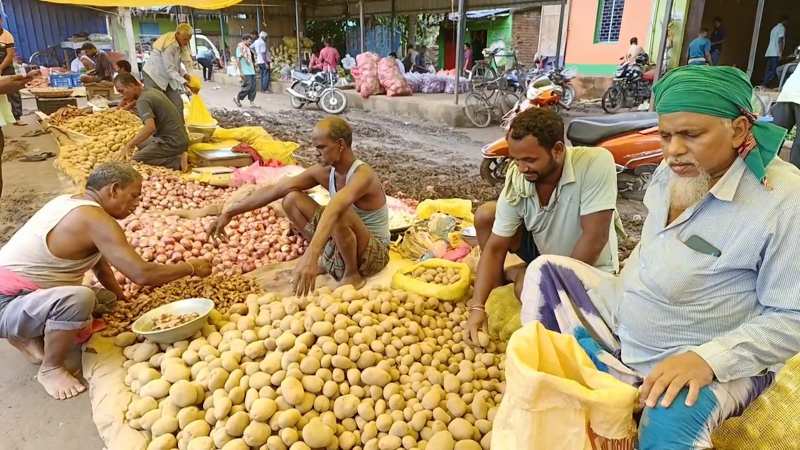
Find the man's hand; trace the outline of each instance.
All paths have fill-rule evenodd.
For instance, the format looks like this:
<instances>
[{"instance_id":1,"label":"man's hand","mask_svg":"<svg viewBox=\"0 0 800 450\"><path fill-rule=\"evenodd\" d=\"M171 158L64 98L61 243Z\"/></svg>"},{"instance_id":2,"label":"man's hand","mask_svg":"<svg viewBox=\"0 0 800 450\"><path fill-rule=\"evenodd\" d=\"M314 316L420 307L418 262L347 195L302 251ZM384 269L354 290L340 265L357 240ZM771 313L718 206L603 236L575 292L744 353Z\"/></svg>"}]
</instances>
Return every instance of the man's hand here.
<instances>
[{"instance_id":1,"label":"man's hand","mask_svg":"<svg viewBox=\"0 0 800 450\"><path fill-rule=\"evenodd\" d=\"M478 332L482 330L487 320L487 315L485 311L474 309L469 312L469 316L467 322L467 330L469 339L473 345L479 345Z\"/></svg>"},{"instance_id":2,"label":"man's hand","mask_svg":"<svg viewBox=\"0 0 800 450\"><path fill-rule=\"evenodd\" d=\"M300 259L296 267L295 288L295 295L299 297L304 296L314 291L316 279L319 273L318 266L318 258L307 251Z\"/></svg>"},{"instance_id":3,"label":"man's hand","mask_svg":"<svg viewBox=\"0 0 800 450\"><path fill-rule=\"evenodd\" d=\"M231 219L228 215L223 213L219 215L215 221L211 225L208 230L209 239L216 242L227 242L228 238L224 230L227 225Z\"/></svg>"},{"instance_id":4,"label":"man's hand","mask_svg":"<svg viewBox=\"0 0 800 450\"><path fill-rule=\"evenodd\" d=\"M210 261L207 259L191 259L186 261L191 265L194 270L194 275L200 277L204 278L211 275L212 270Z\"/></svg>"},{"instance_id":5,"label":"man's hand","mask_svg":"<svg viewBox=\"0 0 800 450\"><path fill-rule=\"evenodd\" d=\"M690 407L694 405L698 398L701 388L710 384L714 378L714 373L712 369L704 359L694 352L688 352L672 356L665 359L655 366L640 388L640 402L651 408L655 408L659 398L664 394L659 405L666 408L670 406L675 398L684 387L688 385L689 391L685 404Z\"/></svg>"}]
</instances>

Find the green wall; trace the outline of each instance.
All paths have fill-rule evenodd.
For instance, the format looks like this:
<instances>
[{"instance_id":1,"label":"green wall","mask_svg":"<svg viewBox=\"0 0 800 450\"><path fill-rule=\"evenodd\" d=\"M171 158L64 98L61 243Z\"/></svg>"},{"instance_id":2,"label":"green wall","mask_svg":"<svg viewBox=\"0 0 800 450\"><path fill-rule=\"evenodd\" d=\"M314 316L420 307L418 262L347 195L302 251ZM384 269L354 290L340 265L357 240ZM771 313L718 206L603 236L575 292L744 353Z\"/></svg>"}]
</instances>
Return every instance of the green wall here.
<instances>
[{"instance_id":1,"label":"green wall","mask_svg":"<svg viewBox=\"0 0 800 450\"><path fill-rule=\"evenodd\" d=\"M505 43L506 48L510 48L513 46L512 33L512 15L497 17L493 20L489 19L485 20L467 20L465 38L464 36L465 43L471 43L472 40L471 31L476 31L487 30L487 48L496 42L501 41ZM445 33L444 28L440 26L440 31L437 42L440 50L437 65L440 69L444 65ZM500 58L497 63L501 63Z\"/></svg>"}]
</instances>

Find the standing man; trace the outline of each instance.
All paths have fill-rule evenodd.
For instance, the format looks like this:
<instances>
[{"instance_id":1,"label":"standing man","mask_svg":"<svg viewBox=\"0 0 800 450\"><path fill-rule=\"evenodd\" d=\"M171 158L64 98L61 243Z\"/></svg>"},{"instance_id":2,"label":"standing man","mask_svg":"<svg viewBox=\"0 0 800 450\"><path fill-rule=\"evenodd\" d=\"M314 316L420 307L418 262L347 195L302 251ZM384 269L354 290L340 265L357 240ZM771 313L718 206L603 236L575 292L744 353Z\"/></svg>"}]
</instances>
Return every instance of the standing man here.
<instances>
[{"instance_id":1,"label":"standing man","mask_svg":"<svg viewBox=\"0 0 800 450\"><path fill-rule=\"evenodd\" d=\"M474 62L473 51L470 43L464 43L464 70L469 71L473 68Z\"/></svg>"},{"instance_id":2,"label":"standing man","mask_svg":"<svg viewBox=\"0 0 800 450\"><path fill-rule=\"evenodd\" d=\"M788 25L788 16L783 16L780 22L773 27L770 33L770 40L765 55L766 65L764 78L761 84L767 88L774 79L778 79L777 70L785 48L785 42L786 28Z\"/></svg>"},{"instance_id":3,"label":"standing man","mask_svg":"<svg viewBox=\"0 0 800 450\"><path fill-rule=\"evenodd\" d=\"M800 131L800 70L796 69L791 76L786 80L775 104L772 106L771 113L774 119L774 123L790 131L794 126ZM800 138L796 137L790 152L790 162L800 168Z\"/></svg>"},{"instance_id":4,"label":"standing man","mask_svg":"<svg viewBox=\"0 0 800 450\"><path fill-rule=\"evenodd\" d=\"M237 46L236 51L236 59L241 78L241 87L240 91L234 98L234 102L238 108L242 106L241 101L248 97L251 107L255 107L254 101L256 96L256 83L254 57L251 47L252 39L250 35L245 35L242 40Z\"/></svg>"},{"instance_id":5,"label":"standing man","mask_svg":"<svg viewBox=\"0 0 800 450\"><path fill-rule=\"evenodd\" d=\"M721 56L723 44L726 38L726 33L722 25L722 19L719 17L715 17L713 23L713 27L710 38L711 42L711 64L715 66L719 65L719 63Z\"/></svg>"},{"instance_id":6,"label":"standing man","mask_svg":"<svg viewBox=\"0 0 800 450\"><path fill-rule=\"evenodd\" d=\"M408 45L407 48L406 54L403 60L403 63L405 67L405 72L411 72L414 66L416 60L417 52L412 45Z\"/></svg>"},{"instance_id":7,"label":"standing man","mask_svg":"<svg viewBox=\"0 0 800 450\"><path fill-rule=\"evenodd\" d=\"M216 58L212 50L207 47L201 47L198 49L197 60L202 68L204 81L212 81L213 76L213 72L214 62Z\"/></svg>"},{"instance_id":8,"label":"standing man","mask_svg":"<svg viewBox=\"0 0 800 450\"><path fill-rule=\"evenodd\" d=\"M143 80L145 88L156 88L162 91L176 107L182 125L184 120L183 113L183 100L181 95L187 91L186 84L191 79L182 64L186 67L191 67L192 61L189 48L189 44L193 31L192 27L187 23L181 23L177 27L175 32L168 32L161 36L153 43L150 55L143 67Z\"/></svg>"},{"instance_id":9,"label":"standing man","mask_svg":"<svg viewBox=\"0 0 800 450\"><path fill-rule=\"evenodd\" d=\"M126 105L135 102L136 111L144 125L134 138L126 143L122 151L124 156L132 155L133 160L151 165L167 167L176 170L184 170L187 166L186 153L189 143L188 135L182 120L178 117L178 113L171 101L163 92L154 88L145 88L130 74L119 74L115 79L115 87L122 94Z\"/></svg>"},{"instance_id":10,"label":"standing man","mask_svg":"<svg viewBox=\"0 0 800 450\"><path fill-rule=\"evenodd\" d=\"M711 42L708 38L708 28L703 28L697 37L691 41L688 47L688 65L708 65L711 61L711 56L710 52L711 48Z\"/></svg>"},{"instance_id":11,"label":"standing man","mask_svg":"<svg viewBox=\"0 0 800 450\"><path fill-rule=\"evenodd\" d=\"M103 51L98 50L94 44L87 42L82 45L81 51L94 62L94 68L86 74L80 77L81 82L84 83L111 82L114 75L114 67L107 54Z\"/></svg>"},{"instance_id":12,"label":"standing man","mask_svg":"<svg viewBox=\"0 0 800 450\"><path fill-rule=\"evenodd\" d=\"M484 305L491 291L504 281L515 283L516 298L521 298L525 268L541 255L556 255L569 256L608 273L615 273L618 269L617 241L613 223L617 195L616 172L612 155L603 148L579 147L567 147L564 141L564 124L560 116L551 110L540 108L530 108L517 115L511 124L507 136L510 156L515 161L508 169L505 186L497 201L480 205L474 217L481 253L473 297L468 303L470 313L467 328L473 338L486 319ZM523 259L524 265L509 268L504 274L503 266L509 251Z\"/></svg>"},{"instance_id":13,"label":"standing man","mask_svg":"<svg viewBox=\"0 0 800 450\"><path fill-rule=\"evenodd\" d=\"M0 18L0 75L7 76L16 74L14 66L14 61L16 56L15 49L15 40L12 34L2 26L6 17L5 13L1 13ZM22 115L22 104L21 97L18 90L6 94L11 105L11 109L15 120L13 123L18 126L20 123L18 122Z\"/></svg>"},{"instance_id":14,"label":"standing man","mask_svg":"<svg viewBox=\"0 0 800 450\"><path fill-rule=\"evenodd\" d=\"M260 73L260 90L263 92L271 92L270 87L270 56L268 44L268 35L265 31L261 31L258 35L258 39L253 42L252 49L255 55L255 61ZM252 36L255 37L255 31Z\"/></svg>"},{"instance_id":15,"label":"standing man","mask_svg":"<svg viewBox=\"0 0 800 450\"><path fill-rule=\"evenodd\" d=\"M178 264L159 264L145 262L129 243L118 222L131 214L138 204L142 186L142 176L128 164L116 162L98 165L89 176L83 193L78 195L62 195L52 200L36 213L0 250L0 338L5 338L31 361L41 365L36 378L50 396L60 400L72 398L87 388L64 367L65 357L75 345L75 339L79 332L91 323L95 300L95 291L82 285L83 276L91 270L104 288L115 294L121 303L127 300L112 271L113 267L139 285L158 285L189 276L207 277L212 271L208 260L194 259Z\"/></svg>"},{"instance_id":16,"label":"standing man","mask_svg":"<svg viewBox=\"0 0 800 450\"><path fill-rule=\"evenodd\" d=\"M322 66L322 70L327 71L336 72L340 61L340 54L336 48L332 46L331 40L326 39L324 43L324 47L320 50L319 55L319 60Z\"/></svg>"},{"instance_id":17,"label":"standing man","mask_svg":"<svg viewBox=\"0 0 800 450\"><path fill-rule=\"evenodd\" d=\"M428 69L426 63L426 57L427 47L424 45L420 45L419 49L414 58L414 64L412 72L419 73L428 73Z\"/></svg>"}]
</instances>

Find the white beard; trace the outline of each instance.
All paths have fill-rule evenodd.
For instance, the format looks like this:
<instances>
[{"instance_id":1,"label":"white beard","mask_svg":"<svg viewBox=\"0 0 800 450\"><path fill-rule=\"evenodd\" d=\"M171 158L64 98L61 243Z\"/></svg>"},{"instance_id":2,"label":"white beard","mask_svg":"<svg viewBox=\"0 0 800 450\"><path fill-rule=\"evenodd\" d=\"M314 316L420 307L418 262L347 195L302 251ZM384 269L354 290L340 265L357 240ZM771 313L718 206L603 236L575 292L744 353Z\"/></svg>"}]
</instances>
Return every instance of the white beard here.
<instances>
[{"instance_id":1,"label":"white beard","mask_svg":"<svg viewBox=\"0 0 800 450\"><path fill-rule=\"evenodd\" d=\"M670 173L669 187L671 208L683 211L696 204L703 199L710 190L711 176L705 171L698 169L700 172L698 176L692 177L682 177L677 175L673 172Z\"/></svg>"}]
</instances>

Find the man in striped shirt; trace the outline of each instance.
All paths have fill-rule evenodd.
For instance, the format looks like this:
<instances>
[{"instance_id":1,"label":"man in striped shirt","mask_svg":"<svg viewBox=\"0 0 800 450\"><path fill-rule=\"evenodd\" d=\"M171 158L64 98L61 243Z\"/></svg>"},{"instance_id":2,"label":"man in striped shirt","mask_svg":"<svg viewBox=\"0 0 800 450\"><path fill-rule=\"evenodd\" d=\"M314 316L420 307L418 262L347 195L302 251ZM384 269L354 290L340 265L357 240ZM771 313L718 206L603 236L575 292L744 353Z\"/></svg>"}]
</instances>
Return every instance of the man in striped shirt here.
<instances>
[{"instance_id":1,"label":"man in striped shirt","mask_svg":"<svg viewBox=\"0 0 800 450\"><path fill-rule=\"evenodd\" d=\"M648 212L639 244L618 278L565 257L543 256L528 267L522 295L522 323L538 320L551 330L577 335L598 367L640 388L640 404L643 408L638 448L643 450L712 448L711 432L727 418L740 414L774 380L774 372L788 359L800 351L800 281L796 246L800 239L800 231L795 225L800 214L800 171L775 156L787 131L773 124L755 121L750 111L751 84L744 73L732 67L688 66L670 71L653 89L666 162L657 169L644 199Z\"/></svg>"}]
</instances>

